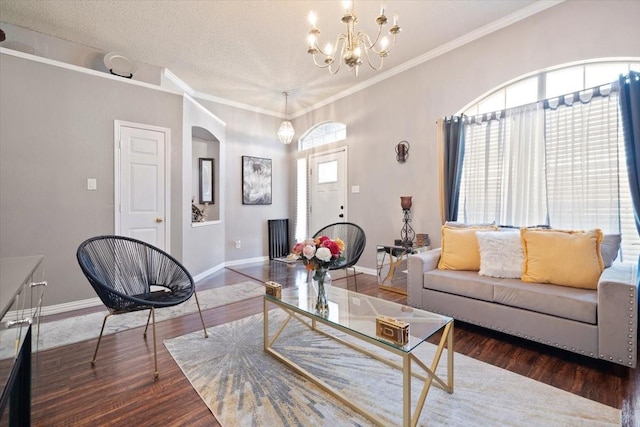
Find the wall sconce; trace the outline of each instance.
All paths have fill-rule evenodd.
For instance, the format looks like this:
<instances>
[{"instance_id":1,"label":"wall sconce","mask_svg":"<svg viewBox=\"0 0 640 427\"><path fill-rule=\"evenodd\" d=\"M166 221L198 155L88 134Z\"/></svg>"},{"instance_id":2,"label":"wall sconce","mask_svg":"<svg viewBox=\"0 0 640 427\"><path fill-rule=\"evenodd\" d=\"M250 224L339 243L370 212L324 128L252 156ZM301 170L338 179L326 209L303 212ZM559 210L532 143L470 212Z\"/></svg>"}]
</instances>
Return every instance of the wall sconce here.
<instances>
[{"instance_id":1,"label":"wall sconce","mask_svg":"<svg viewBox=\"0 0 640 427\"><path fill-rule=\"evenodd\" d=\"M409 153L409 146L410 148L408 141L404 140L397 144L395 148L396 156L396 160L400 163L404 163L408 157Z\"/></svg>"}]
</instances>

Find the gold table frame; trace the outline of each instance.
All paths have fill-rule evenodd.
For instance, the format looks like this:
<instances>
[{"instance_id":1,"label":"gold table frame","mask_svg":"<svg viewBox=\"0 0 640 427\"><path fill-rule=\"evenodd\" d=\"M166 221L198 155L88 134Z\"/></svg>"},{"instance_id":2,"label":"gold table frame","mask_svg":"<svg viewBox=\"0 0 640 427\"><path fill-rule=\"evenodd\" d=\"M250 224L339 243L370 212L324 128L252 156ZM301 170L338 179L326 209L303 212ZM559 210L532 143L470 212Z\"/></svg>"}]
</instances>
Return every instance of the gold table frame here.
<instances>
[{"instance_id":1,"label":"gold table frame","mask_svg":"<svg viewBox=\"0 0 640 427\"><path fill-rule=\"evenodd\" d=\"M357 403L352 401L348 397L273 348L274 344L291 319L295 319L310 329L324 335L390 366L402 370L403 380L403 408L402 415L404 427L411 427L416 426L424 406L427 395L434 380L437 386L449 393L453 393L454 370L453 347L453 340L454 330L453 319L440 328L443 332L433 359L429 367L410 351L406 351L340 325L331 322L318 315L282 302L278 299L265 295L263 303L264 316L263 325L264 330L263 335L264 351L301 375L313 382L327 392L372 422L378 425L386 425L388 422ZM402 363L395 362L367 349L342 339L316 327L318 321L323 324L398 355L402 357ZM274 304L288 314L271 338L269 334L269 303ZM424 381L424 385L414 411L411 410L411 376ZM447 348L447 375L446 382L435 373L445 348ZM425 375L412 371L413 362L424 371Z\"/></svg>"},{"instance_id":2,"label":"gold table frame","mask_svg":"<svg viewBox=\"0 0 640 427\"><path fill-rule=\"evenodd\" d=\"M377 259L377 266L376 266L378 281L378 288L403 295L407 295L406 283L404 288L399 287L392 285L396 276L396 269L401 265L403 261L407 261L409 255L430 249L429 245L416 246L388 245L376 245ZM389 268L384 278L381 277L381 271L385 265L385 258L389 257L388 264ZM382 259L379 259L379 253L382 253Z\"/></svg>"}]
</instances>

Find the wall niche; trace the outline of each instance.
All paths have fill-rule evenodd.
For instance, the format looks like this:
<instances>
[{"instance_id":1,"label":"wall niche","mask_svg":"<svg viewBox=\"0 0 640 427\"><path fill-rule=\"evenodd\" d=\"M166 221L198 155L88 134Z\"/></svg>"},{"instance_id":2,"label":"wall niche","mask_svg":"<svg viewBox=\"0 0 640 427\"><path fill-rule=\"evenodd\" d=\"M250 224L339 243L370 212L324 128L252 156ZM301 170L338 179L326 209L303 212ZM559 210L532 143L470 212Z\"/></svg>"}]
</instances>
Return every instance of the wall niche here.
<instances>
[{"instance_id":1,"label":"wall niche","mask_svg":"<svg viewBox=\"0 0 640 427\"><path fill-rule=\"evenodd\" d=\"M212 223L220 220L220 181L219 176L220 142L209 130L193 125L192 130L192 190L191 194L192 204L192 225Z\"/></svg>"}]
</instances>

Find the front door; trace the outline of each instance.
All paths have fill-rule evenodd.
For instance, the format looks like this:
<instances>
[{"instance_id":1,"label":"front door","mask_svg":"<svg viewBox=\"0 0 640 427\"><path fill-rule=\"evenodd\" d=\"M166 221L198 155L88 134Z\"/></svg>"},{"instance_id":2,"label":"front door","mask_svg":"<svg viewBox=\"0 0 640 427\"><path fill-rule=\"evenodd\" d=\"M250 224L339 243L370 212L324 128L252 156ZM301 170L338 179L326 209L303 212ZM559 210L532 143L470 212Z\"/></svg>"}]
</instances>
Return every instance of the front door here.
<instances>
[{"instance_id":1,"label":"front door","mask_svg":"<svg viewBox=\"0 0 640 427\"><path fill-rule=\"evenodd\" d=\"M347 150L345 146L337 151L310 156L310 235L314 234L324 226L337 222L347 222Z\"/></svg>"},{"instance_id":2,"label":"front door","mask_svg":"<svg viewBox=\"0 0 640 427\"><path fill-rule=\"evenodd\" d=\"M168 212L166 192L166 155L170 131L169 129L121 122L116 122L116 169L115 173L116 215L116 234L139 239L164 250L168 245L167 221L166 214Z\"/></svg>"}]
</instances>

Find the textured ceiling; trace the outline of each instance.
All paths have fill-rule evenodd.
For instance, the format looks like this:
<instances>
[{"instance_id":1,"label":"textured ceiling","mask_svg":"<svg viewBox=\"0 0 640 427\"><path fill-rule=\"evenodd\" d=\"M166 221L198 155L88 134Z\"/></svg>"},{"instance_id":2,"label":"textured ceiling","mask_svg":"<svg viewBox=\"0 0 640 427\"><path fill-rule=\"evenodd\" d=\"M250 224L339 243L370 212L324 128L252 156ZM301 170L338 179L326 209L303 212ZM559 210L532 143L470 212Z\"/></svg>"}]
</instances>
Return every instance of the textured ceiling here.
<instances>
[{"instance_id":1,"label":"textured ceiling","mask_svg":"<svg viewBox=\"0 0 640 427\"><path fill-rule=\"evenodd\" d=\"M367 81L380 73L362 65L358 78L344 66L336 76L315 67L306 51L306 38L309 28L307 17L310 10L315 10L324 42L333 41L344 26L340 21L343 11L341 1L313 0L286 1L248 0L220 1L164 1L130 0L60 1L0 0L0 20L107 52L116 51L136 61L167 68L196 91L269 111L282 113L284 109L283 91L290 91L289 114L307 109ZM389 19L397 11L402 29L395 48L385 61L384 72L415 60L452 41L498 21L529 13L557 3L526 0L432 0L424 1L384 0ZM361 1L355 3L360 28L373 35L382 1Z\"/></svg>"}]
</instances>

